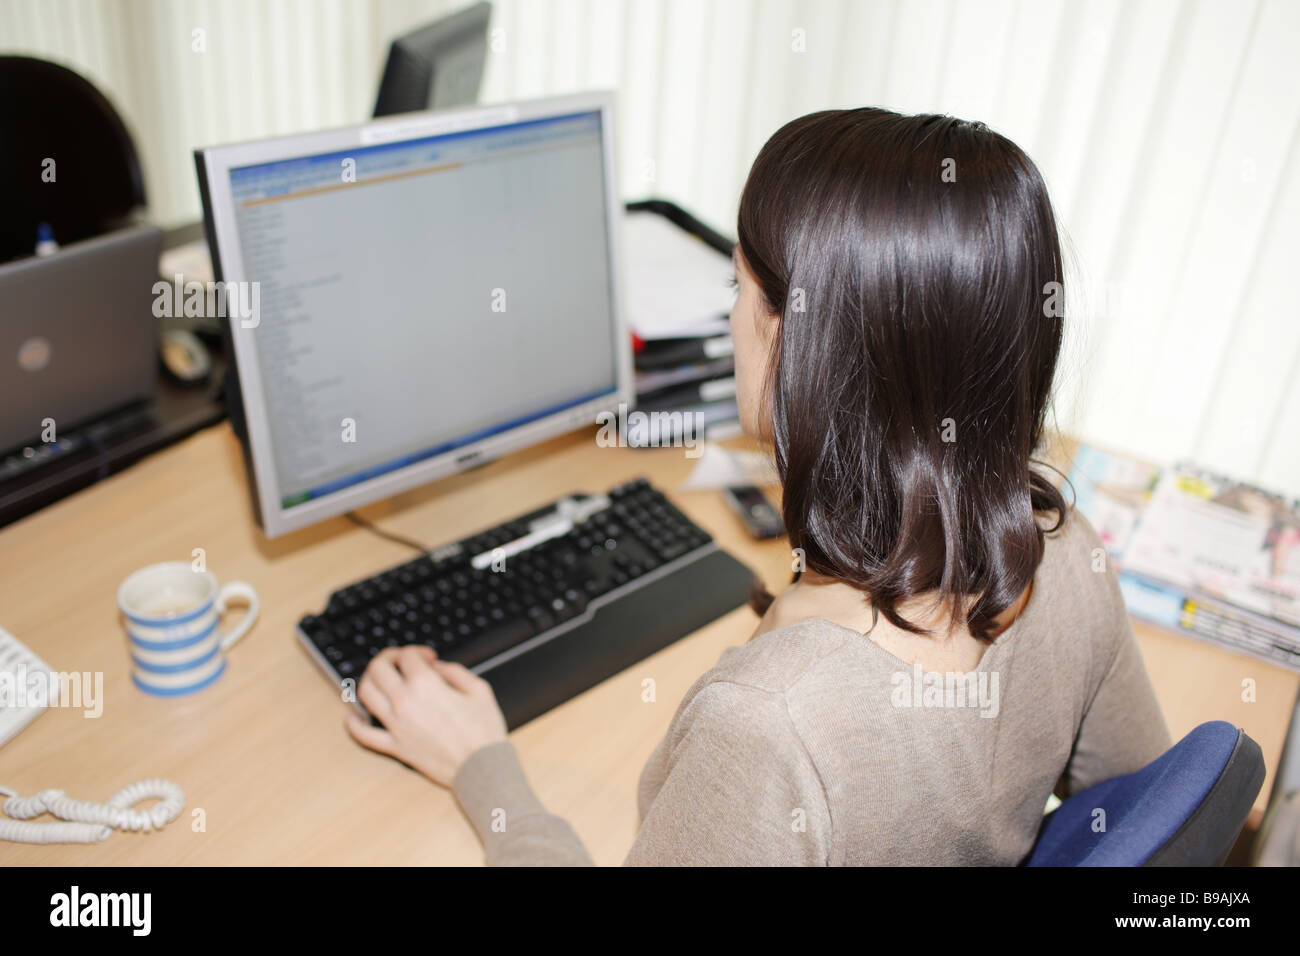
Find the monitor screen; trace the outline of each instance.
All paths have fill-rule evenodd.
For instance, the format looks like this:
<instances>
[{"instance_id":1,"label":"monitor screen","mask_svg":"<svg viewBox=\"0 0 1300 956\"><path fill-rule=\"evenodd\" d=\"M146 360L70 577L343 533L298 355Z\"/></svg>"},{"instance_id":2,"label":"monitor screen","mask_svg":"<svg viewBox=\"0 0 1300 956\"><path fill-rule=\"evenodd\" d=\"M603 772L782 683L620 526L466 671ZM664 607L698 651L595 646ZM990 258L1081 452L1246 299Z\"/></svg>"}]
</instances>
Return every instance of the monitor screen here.
<instances>
[{"instance_id":1,"label":"monitor screen","mask_svg":"<svg viewBox=\"0 0 1300 956\"><path fill-rule=\"evenodd\" d=\"M228 291L229 301L257 301L257 317L229 316L262 525L270 535L294 528L585 423L628 396L628 349L617 306L608 102L598 101L463 113L374 122L336 145L302 136L267 144L202 151L200 165L221 279L255 284L256 296Z\"/></svg>"}]
</instances>

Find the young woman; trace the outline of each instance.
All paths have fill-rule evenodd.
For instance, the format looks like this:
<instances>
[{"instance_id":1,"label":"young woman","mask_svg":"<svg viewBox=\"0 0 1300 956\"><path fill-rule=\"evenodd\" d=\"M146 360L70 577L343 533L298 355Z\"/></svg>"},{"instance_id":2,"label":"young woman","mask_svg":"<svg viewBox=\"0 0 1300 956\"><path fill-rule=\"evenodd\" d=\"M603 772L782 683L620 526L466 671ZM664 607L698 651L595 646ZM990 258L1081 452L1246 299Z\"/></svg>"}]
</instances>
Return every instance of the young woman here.
<instances>
[{"instance_id":1,"label":"young woman","mask_svg":"<svg viewBox=\"0 0 1300 956\"><path fill-rule=\"evenodd\" d=\"M628 864L1016 864L1031 850L1049 794L1073 792L1147 764L1171 745L1099 538L1030 462L1043 427L1062 338L1062 261L1053 212L1038 169L1016 145L982 125L949 117L857 109L814 113L780 128L758 155L742 195L734 257L739 294L731 319L742 422L748 433L772 445L783 485L783 511L792 546L807 570L778 596L755 599L763 618L747 644L729 650L689 690L640 780L640 828ZM425 649L404 647L377 656L360 682L359 698L387 729L350 717L349 729L362 744L401 759L454 792L483 841L490 864L590 863L572 828L546 812L528 786L488 683Z\"/></svg>"}]
</instances>

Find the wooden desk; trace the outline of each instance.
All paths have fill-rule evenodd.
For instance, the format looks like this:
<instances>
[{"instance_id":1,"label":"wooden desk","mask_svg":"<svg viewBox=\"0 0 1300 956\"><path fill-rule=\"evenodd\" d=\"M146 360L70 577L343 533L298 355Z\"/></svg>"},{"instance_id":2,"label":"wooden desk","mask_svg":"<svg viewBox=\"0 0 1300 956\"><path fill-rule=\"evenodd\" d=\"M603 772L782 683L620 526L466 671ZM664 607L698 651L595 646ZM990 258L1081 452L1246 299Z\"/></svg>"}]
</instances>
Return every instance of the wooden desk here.
<instances>
[{"instance_id":1,"label":"wooden desk","mask_svg":"<svg viewBox=\"0 0 1300 956\"><path fill-rule=\"evenodd\" d=\"M79 799L103 800L122 786L151 776L173 779L187 791L186 814L158 834L117 834L94 846L30 846L0 843L0 864L476 864L482 851L451 795L398 764L360 748L345 734L339 697L297 644L292 632L298 616L322 607L331 589L409 559L411 552L338 518L270 542L254 528L238 442L225 424L208 429L130 469L0 531L0 622L59 671L104 672L103 716L89 720L77 709L51 709L0 750L0 781L26 795L54 786ZM744 642L756 622L743 607L535 721L512 735L531 779L547 807L571 821L599 864L619 863L635 838L637 777L688 687L728 646ZM596 448L593 432L583 431L361 510L382 527L432 544L450 541L580 488L598 491L644 473L726 548L756 568L773 589L789 581L789 553L784 541L757 544L748 539L716 493L675 491L694 465L679 449L640 450ZM261 593L262 618L231 655L228 671L216 685L191 697L172 700L145 696L129 683L125 642L115 605L116 586L135 568L161 560L189 560L194 548L204 548L208 566L223 580L246 579ZM1206 719L1235 721L1260 742L1271 770L1279 754L1300 676L1142 627L1138 636L1175 738ZM1247 675L1257 681L1257 703L1240 703L1240 680ZM642 680L656 680L657 701L642 701ZM203 810L202 833L190 814Z\"/></svg>"}]
</instances>

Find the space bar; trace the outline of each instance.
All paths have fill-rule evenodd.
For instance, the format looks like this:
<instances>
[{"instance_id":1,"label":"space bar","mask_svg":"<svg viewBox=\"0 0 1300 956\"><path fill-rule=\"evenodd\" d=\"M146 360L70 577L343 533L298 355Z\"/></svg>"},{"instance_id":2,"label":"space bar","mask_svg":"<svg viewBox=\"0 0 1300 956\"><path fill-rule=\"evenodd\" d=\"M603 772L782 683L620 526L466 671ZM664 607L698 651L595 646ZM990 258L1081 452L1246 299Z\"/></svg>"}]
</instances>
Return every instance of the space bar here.
<instances>
[{"instance_id":1,"label":"space bar","mask_svg":"<svg viewBox=\"0 0 1300 956\"><path fill-rule=\"evenodd\" d=\"M524 641L535 633L533 627L524 619L514 619L497 625L469 641L466 645L452 649L445 654L446 658L471 668Z\"/></svg>"}]
</instances>

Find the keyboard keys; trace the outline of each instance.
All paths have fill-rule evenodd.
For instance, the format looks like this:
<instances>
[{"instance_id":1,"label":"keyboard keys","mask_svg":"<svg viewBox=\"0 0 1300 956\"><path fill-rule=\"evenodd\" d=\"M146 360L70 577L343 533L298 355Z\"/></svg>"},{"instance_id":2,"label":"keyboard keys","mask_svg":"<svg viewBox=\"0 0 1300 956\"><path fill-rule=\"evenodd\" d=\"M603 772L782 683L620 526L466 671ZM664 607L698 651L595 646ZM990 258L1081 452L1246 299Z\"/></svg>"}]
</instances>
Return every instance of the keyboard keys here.
<instances>
[{"instance_id":1,"label":"keyboard keys","mask_svg":"<svg viewBox=\"0 0 1300 956\"><path fill-rule=\"evenodd\" d=\"M545 606L539 605L535 605L526 609L526 618L532 625L534 631L539 632L545 630L554 625L555 621Z\"/></svg>"}]
</instances>

